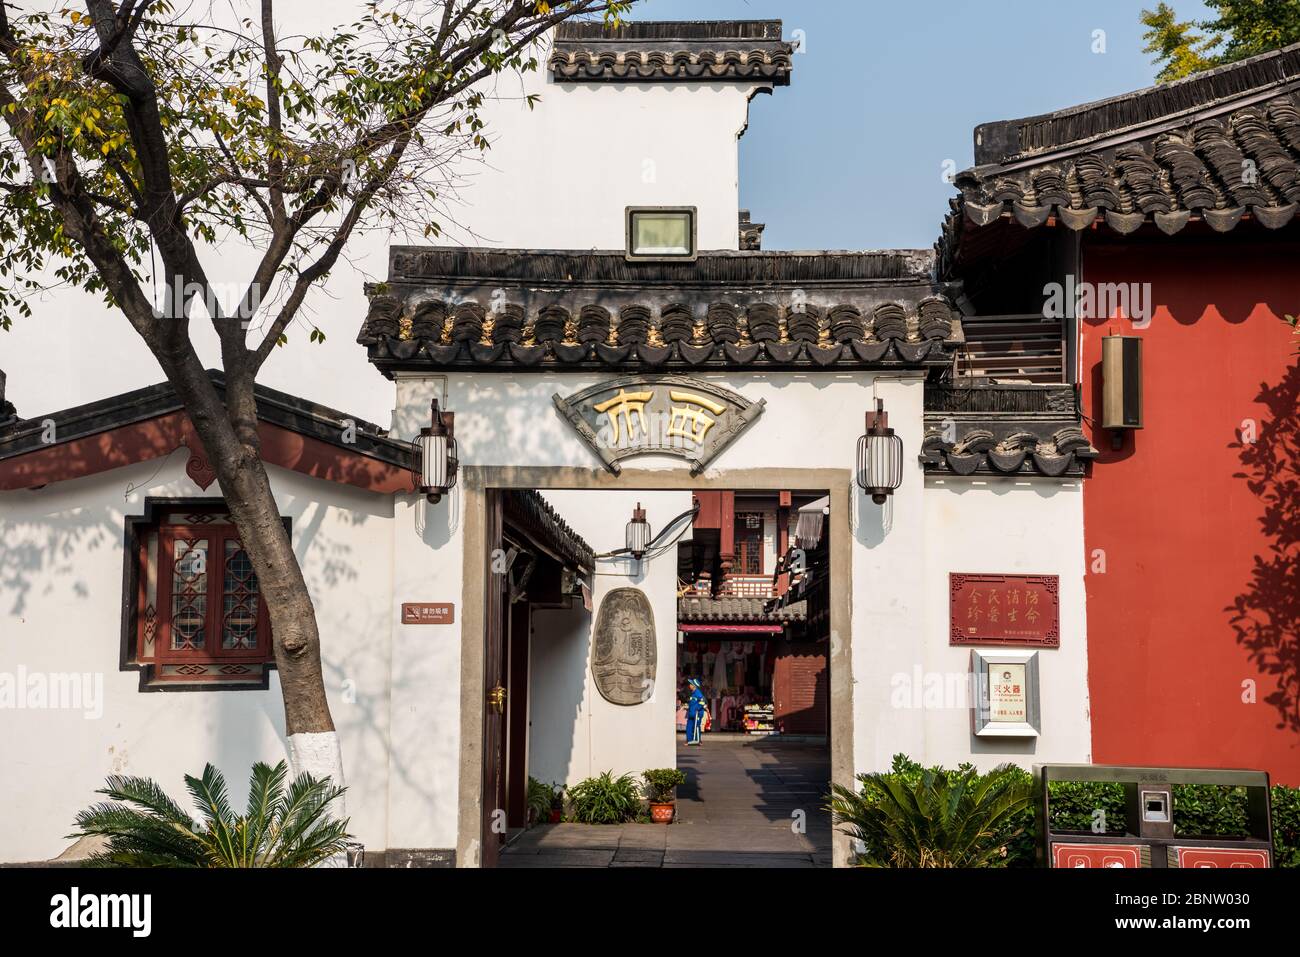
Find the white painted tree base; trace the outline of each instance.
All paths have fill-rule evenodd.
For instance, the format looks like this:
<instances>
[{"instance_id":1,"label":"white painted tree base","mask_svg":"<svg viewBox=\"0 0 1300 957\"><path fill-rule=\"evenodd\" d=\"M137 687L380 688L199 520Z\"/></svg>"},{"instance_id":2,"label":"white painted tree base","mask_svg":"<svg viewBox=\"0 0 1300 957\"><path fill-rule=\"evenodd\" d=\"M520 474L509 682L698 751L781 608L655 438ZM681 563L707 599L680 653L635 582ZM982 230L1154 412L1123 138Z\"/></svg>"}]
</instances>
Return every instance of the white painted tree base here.
<instances>
[{"instance_id":1,"label":"white painted tree base","mask_svg":"<svg viewBox=\"0 0 1300 957\"><path fill-rule=\"evenodd\" d=\"M318 779L329 778L335 786L341 787L345 786L340 742L337 733L332 731L300 733L288 736L289 761L292 778L307 773ZM324 868L347 868L347 853L340 853L324 860L316 866ZM337 820L346 818L345 796L341 796L331 804L328 813L329 817Z\"/></svg>"}]
</instances>

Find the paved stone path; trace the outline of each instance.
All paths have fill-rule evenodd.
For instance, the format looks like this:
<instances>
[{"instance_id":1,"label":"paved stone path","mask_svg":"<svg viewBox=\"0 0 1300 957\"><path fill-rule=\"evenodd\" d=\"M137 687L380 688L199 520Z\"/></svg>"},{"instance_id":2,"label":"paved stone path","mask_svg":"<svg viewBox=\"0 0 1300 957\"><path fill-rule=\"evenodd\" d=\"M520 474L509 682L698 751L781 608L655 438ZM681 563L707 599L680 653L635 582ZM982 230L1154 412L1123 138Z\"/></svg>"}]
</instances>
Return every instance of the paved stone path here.
<instances>
[{"instance_id":1,"label":"paved stone path","mask_svg":"<svg viewBox=\"0 0 1300 957\"><path fill-rule=\"evenodd\" d=\"M503 851L500 867L800 867L831 866L831 824L823 806L829 780L829 754L824 743L739 736L706 735L702 746L687 748L678 739L678 766L687 774L687 783L678 789L677 822L670 826L646 824L603 826L573 824L541 825L528 830ZM802 819L803 834L791 826Z\"/></svg>"}]
</instances>

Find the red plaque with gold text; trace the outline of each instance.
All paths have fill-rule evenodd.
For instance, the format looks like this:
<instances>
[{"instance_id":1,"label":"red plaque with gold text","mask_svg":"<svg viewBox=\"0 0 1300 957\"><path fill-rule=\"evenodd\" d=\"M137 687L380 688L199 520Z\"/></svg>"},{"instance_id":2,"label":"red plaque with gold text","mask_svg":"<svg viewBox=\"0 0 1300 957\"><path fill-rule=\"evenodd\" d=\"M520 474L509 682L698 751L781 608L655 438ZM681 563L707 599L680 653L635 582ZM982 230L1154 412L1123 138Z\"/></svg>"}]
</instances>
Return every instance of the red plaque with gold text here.
<instances>
[{"instance_id":1,"label":"red plaque with gold text","mask_svg":"<svg viewBox=\"0 0 1300 957\"><path fill-rule=\"evenodd\" d=\"M992 645L1046 647L1060 647L1059 578L1054 575L1027 575L950 573L950 645Z\"/></svg>"}]
</instances>

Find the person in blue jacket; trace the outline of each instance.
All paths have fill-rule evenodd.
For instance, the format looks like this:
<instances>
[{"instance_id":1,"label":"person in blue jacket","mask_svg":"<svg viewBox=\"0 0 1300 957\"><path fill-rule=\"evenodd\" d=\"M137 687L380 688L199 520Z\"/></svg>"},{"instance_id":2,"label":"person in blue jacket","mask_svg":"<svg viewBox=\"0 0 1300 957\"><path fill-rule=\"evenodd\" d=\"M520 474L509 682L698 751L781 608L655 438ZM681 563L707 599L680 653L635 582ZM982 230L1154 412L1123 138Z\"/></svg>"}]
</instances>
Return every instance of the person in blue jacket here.
<instances>
[{"instance_id":1,"label":"person in blue jacket","mask_svg":"<svg viewBox=\"0 0 1300 957\"><path fill-rule=\"evenodd\" d=\"M686 745L699 745L701 741L701 736L708 712L698 678L689 678L688 683L691 690L691 694L687 704L686 727Z\"/></svg>"}]
</instances>

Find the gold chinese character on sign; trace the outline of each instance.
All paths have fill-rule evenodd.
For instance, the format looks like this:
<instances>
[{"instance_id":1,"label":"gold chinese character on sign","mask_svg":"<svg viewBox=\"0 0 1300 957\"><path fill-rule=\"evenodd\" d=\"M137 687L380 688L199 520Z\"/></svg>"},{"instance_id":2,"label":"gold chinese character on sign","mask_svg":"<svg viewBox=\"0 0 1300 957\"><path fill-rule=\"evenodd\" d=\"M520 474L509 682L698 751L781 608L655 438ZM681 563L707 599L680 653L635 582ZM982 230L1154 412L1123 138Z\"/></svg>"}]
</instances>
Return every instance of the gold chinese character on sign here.
<instances>
[{"instance_id":1,"label":"gold chinese character on sign","mask_svg":"<svg viewBox=\"0 0 1300 957\"><path fill-rule=\"evenodd\" d=\"M725 412L726 406L704 396L690 392L670 389L670 398L673 403L688 403L682 406L672 405L667 436L682 437L696 444L703 444L704 437L717 420L706 413L705 409L717 416Z\"/></svg>"},{"instance_id":2,"label":"gold chinese character on sign","mask_svg":"<svg viewBox=\"0 0 1300 957\"><path fill-rule=\"evenodd\" d=\"M634 437L635 427L638 422L643 436L648 436L649 431L645 413L645 406L654 395L653 390L628 393L621 388L616 396L592 407L596 412L607 414L613 431L611 442L616 445L620 442L624 423L626 426L627 440L630 444Z\"/></svg>"}]
</instances>

